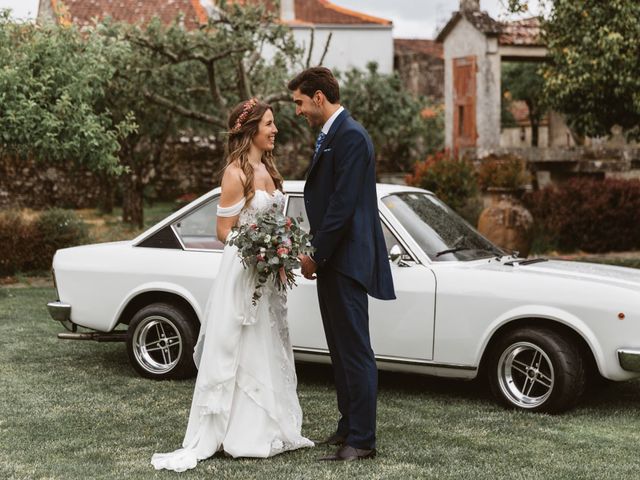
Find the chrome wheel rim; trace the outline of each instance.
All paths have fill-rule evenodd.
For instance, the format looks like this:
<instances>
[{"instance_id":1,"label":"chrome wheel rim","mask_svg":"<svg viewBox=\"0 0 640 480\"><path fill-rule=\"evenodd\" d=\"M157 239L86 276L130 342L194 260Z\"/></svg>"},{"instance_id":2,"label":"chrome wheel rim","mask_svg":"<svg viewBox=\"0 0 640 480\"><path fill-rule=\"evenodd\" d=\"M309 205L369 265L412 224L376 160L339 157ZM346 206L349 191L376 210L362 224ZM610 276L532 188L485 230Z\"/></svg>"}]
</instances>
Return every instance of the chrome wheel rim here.
<instances>
[{"instance_id":1,"label":"chrome wheel rim","mask_svg":"<svg viewBox=\"0 0 640 480\"><path fill-rule=\"evenodd\" d=\"M549 397L553 391L555 378L553 366L549 357L539 346L529 342L518 342L508 347L502 354L497 364L499 384L502 391L509 401L518 407L530 409L542 405Z\"/></svg>"},{"instance_id":2,"label":"chrome wheel rim","mask_svg":"<svg viewBox=\"0 0 640 480\"><path fill-rule=\"evenodd\" d=\"M143 319L136 328L133 335L133 351L138 364L147 371L153 374L163 374L168 372L176 366L182 354L183 342L179 331L174 322L164 316L153 315Z\"/></svg>"}]
</instances>

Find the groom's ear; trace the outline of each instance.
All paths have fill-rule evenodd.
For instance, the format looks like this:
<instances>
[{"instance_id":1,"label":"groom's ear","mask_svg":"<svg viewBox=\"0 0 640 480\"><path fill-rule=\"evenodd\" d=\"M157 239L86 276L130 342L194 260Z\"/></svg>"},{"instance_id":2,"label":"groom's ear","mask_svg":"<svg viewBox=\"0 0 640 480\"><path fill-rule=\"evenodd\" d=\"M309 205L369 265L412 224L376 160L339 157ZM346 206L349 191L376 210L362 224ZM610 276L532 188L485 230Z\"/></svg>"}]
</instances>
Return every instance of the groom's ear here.
<instances>
[{"instance_id":1,"label":"groom's ear","mask_svg":"<svg viewBox=\"0 0 640 480\"><path fill-rule=\"evenodd\" d=\"M319 107L323 104L326 99L326 98L321 90L316 90L316 91L313 96L313 101L315 105Z\"/></svg>"}]
</instances>

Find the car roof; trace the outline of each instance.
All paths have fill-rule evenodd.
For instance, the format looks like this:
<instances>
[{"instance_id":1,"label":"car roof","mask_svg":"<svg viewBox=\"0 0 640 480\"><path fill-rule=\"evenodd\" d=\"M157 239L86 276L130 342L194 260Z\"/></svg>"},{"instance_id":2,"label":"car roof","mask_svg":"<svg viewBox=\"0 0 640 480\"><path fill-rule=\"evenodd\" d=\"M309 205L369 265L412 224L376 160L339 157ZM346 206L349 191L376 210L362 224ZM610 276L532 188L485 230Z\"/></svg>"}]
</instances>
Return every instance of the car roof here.
<instances>
[{"instance_id":1,"label":"car roof","mask_svg":"<svg viewBox=\"0 0 640 480\"><path fill-rule=\"evenodd\" d=\"M154 234L169 224L184 216L188 213L205 203L212 197L220 193L220 187L216 187L202 195L185 206L170 215L145 231L131 241L134 246ZM405 185L398 184L378 183L376 185L378 199L394 193L409 192L432 193L432 192L422 189ZM304 186L305 182L300 180L285 180L283 188L285 192L291 194L302 194L304 190Z\"/></svg>"},{"instance_id":2,"label":"car roof","mask_svg":"<svg viewBox=\"0 0 640 480\"><path fill-rule=\"evenodd\" d=\"M377 183L376 186L378 198L380 198L393 193L413 191L425 193L431 193L430 191L401 184ZM284 185L284 190L288 193L302 193L303 191L305 182L300 180L285 180Z\"/></svg>"}]
</instances>

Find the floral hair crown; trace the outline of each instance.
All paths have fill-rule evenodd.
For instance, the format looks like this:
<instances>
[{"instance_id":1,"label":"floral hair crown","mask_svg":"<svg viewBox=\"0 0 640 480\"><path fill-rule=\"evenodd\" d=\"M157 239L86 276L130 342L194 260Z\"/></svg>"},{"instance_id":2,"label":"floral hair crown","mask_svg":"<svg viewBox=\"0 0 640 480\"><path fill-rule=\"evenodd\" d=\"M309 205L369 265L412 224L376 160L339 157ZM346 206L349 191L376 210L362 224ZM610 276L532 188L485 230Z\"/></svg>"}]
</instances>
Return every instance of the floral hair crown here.
<instances>
[{"instance_id":1,"label":"floral hair crown","mask_svg":"<svg viewBox=\"0 0 640 480\"><path fill-rule=\"evenodd\" d=\"M233 133L237 133L240 129L246 120L249 115L258 103L258 100L255 96L244 103L242 111L238 117L233 127L230 132Z\"/></svg>"}]
</instances>

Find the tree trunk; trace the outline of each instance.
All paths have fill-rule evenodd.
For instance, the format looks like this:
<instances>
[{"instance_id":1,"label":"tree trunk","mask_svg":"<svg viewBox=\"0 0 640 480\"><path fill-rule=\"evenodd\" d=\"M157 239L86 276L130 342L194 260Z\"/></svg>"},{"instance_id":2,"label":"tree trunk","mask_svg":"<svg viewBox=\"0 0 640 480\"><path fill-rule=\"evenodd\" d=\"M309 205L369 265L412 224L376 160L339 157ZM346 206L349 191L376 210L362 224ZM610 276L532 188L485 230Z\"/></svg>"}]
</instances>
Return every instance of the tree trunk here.
<instances>
[{"instance_id":1,"label":"tree trunk","mask_svg":"<svg viewBox=\"0 0 640 480\"><path fill-rule=\"evenodd\" d=\"M122 208L123 221L139 228L143 228L143 192L144 186L141 180L141 175L131 172L123 175L122 180L123 201Z\"/></svg>"},{"instance_id":2,"label":"tree trunk","mask_svg":"<svg viewBox=\"0 0 640 480\"><path fill-rule=\"evenodd\" d=\"M115 202L115 183L113 178L110 174L104 173L100 173L98 177L99 179L99 186L101 193L100 199L98 205L98 209L103 213L108 214L112 214Z\"/></svg>"},{"instance_id":3,"label":"tree trunk","mask_svg":"<svg viewBox=\"0 0 640 480\"><path fill-rule=\"evenodd\" d=\"M531 118L531 122L532 134L531 145L534 147L538 147L539 139L539 121L536 119Z\"/></svg>"}]
</instances>

